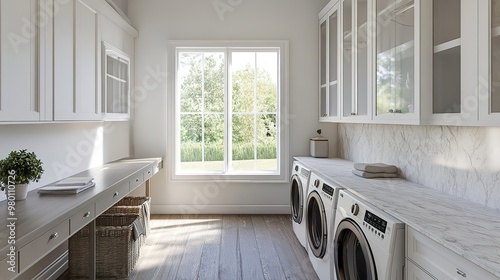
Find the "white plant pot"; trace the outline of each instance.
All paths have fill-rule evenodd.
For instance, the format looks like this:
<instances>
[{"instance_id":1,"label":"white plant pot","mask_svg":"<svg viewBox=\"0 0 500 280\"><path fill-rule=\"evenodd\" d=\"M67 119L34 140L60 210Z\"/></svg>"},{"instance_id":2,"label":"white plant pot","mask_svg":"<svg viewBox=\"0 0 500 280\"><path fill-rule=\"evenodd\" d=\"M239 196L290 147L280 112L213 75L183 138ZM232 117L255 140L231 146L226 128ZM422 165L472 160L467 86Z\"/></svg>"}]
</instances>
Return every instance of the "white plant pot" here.
<instances>
[{"instance_id":1,"label":"white plant pot","mask_svg":"<svg viewBox=\"0 0 500 280\"><path fill-rule=\"evenodd\" d=\"M20 185L15 185L13 190L10 190L10 193L8 187L5 188L5 193L8 200L9 198L9 194L12 195L14 195L14 200L16 201L25 200L27 196L28 188L28 184L18 184Z\"/></svg>"}]
</instances>

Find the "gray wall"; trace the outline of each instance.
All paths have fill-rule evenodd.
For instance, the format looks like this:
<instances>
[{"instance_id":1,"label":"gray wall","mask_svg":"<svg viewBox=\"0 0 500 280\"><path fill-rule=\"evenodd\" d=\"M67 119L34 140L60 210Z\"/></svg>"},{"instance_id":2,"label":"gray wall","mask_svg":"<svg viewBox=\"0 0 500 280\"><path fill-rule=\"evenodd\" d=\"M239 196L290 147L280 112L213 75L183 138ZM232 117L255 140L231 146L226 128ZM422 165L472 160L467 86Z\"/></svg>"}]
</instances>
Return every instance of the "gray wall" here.
<instances>
[{"instance_id":1,"label":"gray wall","mask_svg":"<svg viewBox=\"0 0 500 280\"><path fill-rule=\"evenodd\" d=\"M128 15L140 35L136 40L136 88L141 86L141 102L136 105L133 133L134 155L138 157L149 156L164 156L166 164L171 161L167 141L172 137L167 130L167 77L160 72L165 72L167 68L167 49L169 40L289 40L289 57L290 71L289 93L290 161L293 155L309 155L309 138L315 135L316 129L321 127L328 131L326 135L332 143L336 143L336 124L319 125L318 120L318 13L328 1L324 0L305 1L301 0L244 0L236 1L218 0L214 1L198 0L143 0L128 2ZM240 183L214 180L201 183L182 183L170 181L168 173L171 167L167 165L153 180L152 196L153 212L162 213L190 212L195 213L281 213L288 212L289 196L289 184L263 184ZM332 145L331 154L336 155L336 146Z\"/></svg>"},{"instance_id":2,"label":"gray wall","mask_svg":"<svg viewBox=\"0 0 500 280\"><path fill-rule=\"evenodd\" d=\"M0 158L5 158L11 150L26 149L30 151L34 151L43 162L44 174L39 182L30 184L30 189L45 185L95 166L124 157L130 156L130 133L129 122L111 122L107 123L97 122L90 123L59 123L37 124L0 124ZM3 191L0 195L0 200L6 199Z\"/></svg>"}]
</instances>

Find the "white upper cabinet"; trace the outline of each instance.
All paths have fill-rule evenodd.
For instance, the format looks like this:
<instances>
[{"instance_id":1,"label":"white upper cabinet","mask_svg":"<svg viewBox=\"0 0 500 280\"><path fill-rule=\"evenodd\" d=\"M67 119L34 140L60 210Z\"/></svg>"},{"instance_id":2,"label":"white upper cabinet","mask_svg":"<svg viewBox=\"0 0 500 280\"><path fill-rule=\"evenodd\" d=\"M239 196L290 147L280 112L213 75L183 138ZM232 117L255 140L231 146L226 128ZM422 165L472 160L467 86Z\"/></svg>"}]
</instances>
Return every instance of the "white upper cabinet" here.
<instances>
[{"instance_id":1,"label":"white upper cabinet","mask_svg":"<svg viewBox=\"0 0 500 280\"><path fill-rule=\"evenodd\" d=\"M320 120L339 122L370 122L374 123L476 126L500 126L500 46L500 0L378 0L374 1L356 0L339 0L336 10L340 19L339 39L338 43L340 55L336 62L339 66L335 80L337 92L330 90L331 80L327 79L329 62L328 25L325 17L320 17L321 51L320 63L321 79ZM331 92L335 92L334 101L341 104L331 111ZM331 112L338 113L333 118Z\"/></svg>"},{"instance_id":2,"label":"white upper cabinet","mask_svg":"<svg viewBox=\"0 0 500 280\"><path fill-rule=\"evenodd\" d=\"M99 26L99 15L96 10L80 0L76 0L60 6L60 11L55 14L54 23L54 120L98 120L102 119L101 108L101 89L100 72L101 44Z\"/></svg>"},{"instance_id":3,"label":"white upper cabinet","mask_svg":"<svg viewBox=\"0 0 500 280\"><path fill-rule=\"evenodd\" d=\"M378 122L391 123L418 123L420 103L419 95L420 89L419 81L420 65L420 57L419 53L420 47L420 15L419 10L414 7L419 5L421 1L405 0L377 0L376 5L376 16L375 85L374 119Z\"/></svg>"},{"instance_id":4,"label":"white upper cabinet","mask_svg":"<svg viewBox=\"0 0 500 280\"><path fill-rule=\"evenodd\" d=\"M117 112L117 107L113 107L112 115L127 119L130 114L130 89L134 84L129 68L133 65L134 38L138 36L137 31L104 0L73 0L69 1L47 0L1 0L0 8L0 122L79 121L91 121L102 120L104 113L109 113L107 99L103 100L101 92L103 88L112 88L112 100L119 100L119 106L127 106ZM100 60L109 52L101 53L102 40L107 41L117 48L114 54L109 55L107 61L118 58L118 62L112 63L110 67L101 69L104 61ZM109 77L115 78L114 84L100 81L109 69ZM118 92L123 98L117 98ZM123 70L123 62L127 69ZM120 81L115 88L116 81Z\"/></svg>"},{"instance_id":5,"label":"white upper cabinet","mask_svg":"<svg viewBox=\"0 0 500 280\"><path fill-rule=\"evenodd\" d=\"M342 111L341 120L347 122L354 122L371 120L372 116L371 112L372 88L371 62L372 52L369 51L372 49L373 36L370 23L372 20L373 1L361 0L343 0L341 5L342 31L341 49L342 57L341 63L342 75L341 89L342 95Z\"/></svg>"},{"instance_id":6,"label":"white upper cabinet","mask_svg":"<svg viewBox=\"0 0 500 280\"><path fill-rule=\"evenodd\" d=\"M425 62L432 61L432 64L423 64L421 80L422 110L421 123L428 124L451 125L474 125L477 121L477 82L478 72L476 55L478 51L477 45L477 1L465 0L434 0L431 5L424 6L426 14L433 15L426 18L432 22L431 26L426 25L422 30L422 37L431 38L428 34L432 34L432 50L430 54L427 48L422 50L421 60Z\"/></svg>"},{"instance_id":7,"label":"white upper cabinet","mask_svg":"<svg viewBox=\"0 0 500 280\"><path fill-rule=\"evenodd\" d=\"M127 120L130 116L130 59L128 55L120 50L104 42L103 47L103 111L105 115L104 118L108 120Z\"/></svg>"},{"instance_id":8,"label":"white upper cabinet","mask_svg":"<svg viewBox=\"0 0 500 280\"><path fill-rule=\"evenodd\" d=\"M478 97L480 109L479 112L479 119L481 124L499 126L500 124L500 0L479 0L479 7L479 37L479 79L478 84L479 92Z\"/></svg>"},{"instance_id":9,"label":"white upper cabinet","mask_svg":"<svg viewBox=\"0 0 500 280\"><path fill-rule=\"evenodd\" d=\"M131 72L132 62L134 51L134 36L120 27L112 21L105 17L101 19L102 33L102 111L104 120L128 120L131 116L131 90L132 86Z\"/></svg>"},{"instance_id":10,"label":"white upper cabinet","mask_svg":"<svg viewBox=\"0 0 500 280\"><path fill-rule=\"evenodd\" d=\"M320 69L320 89L319 98L320 102L319 107L320 116L320 121L336 121L340 120L340 114L341 110L340 103L340 91L339 50L339 40L340 18L338 7L338 1L331 1L319 14L320 56L319 61Z\"/></svg>"},{"instance_id":11,"label":"white upper cabinet","mask_svg":"<svg viewBox=\"0 0 500 280\"><path fill-rule=\"evenodd\" d=\"M43 95L38 86L39 61L40 55L38 47L39 33L40 24L36 21L37 19L36 15L39 10L39 1L35 0L2 1L0 3L0 66L0 121L14 122L19 121L37 121L44 120L47 116L45 113L45 95Z\"/></svg>"}]
</instances>

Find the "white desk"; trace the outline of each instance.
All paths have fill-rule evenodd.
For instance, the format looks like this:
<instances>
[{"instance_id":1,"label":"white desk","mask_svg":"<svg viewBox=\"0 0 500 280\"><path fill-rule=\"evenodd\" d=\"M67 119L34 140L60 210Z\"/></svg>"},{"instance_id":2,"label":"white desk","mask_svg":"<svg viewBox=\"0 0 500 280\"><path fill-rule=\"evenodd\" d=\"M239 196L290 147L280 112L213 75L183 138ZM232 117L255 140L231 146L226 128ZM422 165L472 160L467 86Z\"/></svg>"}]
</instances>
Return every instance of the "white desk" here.
<instances>
[{"instance_id":1,"label":"white desk","mask_svg":"<svg viewBox=\"0 0 500 280\"><path fill-rule=\"evenodd\" d=\"M90 223L91 229L95 227L94 219L136 188L145 182L147 195L149 196L150 178L162 168L162 158L147 158L145 159L123 159L84 171L73 176L89 176L94 177L96 186L81 193L73 195L39 195L36 190L30 191L25 201L16 201L14 215L9 215L7 201L0 202L0 219L2 225L0 229L0 260L0 274L2 279L12 279L16 278L65 241L84 226ZM90 264L91 279L95 279L95 235L89 245L91 249L91 260ZM9 265L6 258L12 250L15 261L15 272L8 271ZM14 234L6 225L15 222L15 238L9 239L9 235ZM15 240L15 244L8 244L7 240Z\"/></svg>"}]
</instances>

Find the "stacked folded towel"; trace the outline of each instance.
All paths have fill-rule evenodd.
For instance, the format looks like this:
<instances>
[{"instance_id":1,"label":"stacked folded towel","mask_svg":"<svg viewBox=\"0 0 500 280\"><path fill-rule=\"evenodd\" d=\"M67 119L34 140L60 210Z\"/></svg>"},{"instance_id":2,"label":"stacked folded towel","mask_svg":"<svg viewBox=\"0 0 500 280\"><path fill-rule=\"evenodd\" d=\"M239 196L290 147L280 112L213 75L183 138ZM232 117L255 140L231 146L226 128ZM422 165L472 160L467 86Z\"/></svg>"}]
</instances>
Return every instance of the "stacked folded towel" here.
<instances>
[{"instance_id":1,"label":"stacked folded towel","mask_svg":"<svg viewBox=\"0 0 500 280\"><path fill-rule=\"evenodd\" d=\"M354 163L354 170L352 170L353 174L365 178L398 178L397 170L398 171L397 167L393 165L389 165L382 163Z\"/></svg>"}]
</instances>

